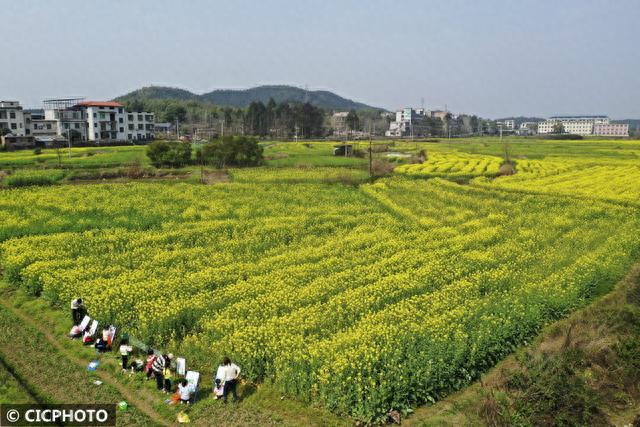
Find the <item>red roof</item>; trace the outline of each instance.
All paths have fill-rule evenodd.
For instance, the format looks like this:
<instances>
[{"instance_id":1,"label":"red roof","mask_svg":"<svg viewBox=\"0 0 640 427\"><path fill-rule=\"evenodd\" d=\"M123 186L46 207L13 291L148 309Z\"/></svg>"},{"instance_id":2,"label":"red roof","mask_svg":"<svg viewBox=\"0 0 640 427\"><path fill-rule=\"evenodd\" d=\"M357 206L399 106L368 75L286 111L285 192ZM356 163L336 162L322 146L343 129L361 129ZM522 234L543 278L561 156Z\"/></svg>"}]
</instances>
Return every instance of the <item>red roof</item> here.
<instances>
[{"instance_id":1,"label":"red roof","mask_svg":"<svg viewBox=\"0 0 640 427\"><path fill-rule=\"evenodd\" d=\"M119 102L109 101L85 101L77 104L78 106L93 107L123 107L123 104L117 103Z\"/></svg>"}]
</instances>

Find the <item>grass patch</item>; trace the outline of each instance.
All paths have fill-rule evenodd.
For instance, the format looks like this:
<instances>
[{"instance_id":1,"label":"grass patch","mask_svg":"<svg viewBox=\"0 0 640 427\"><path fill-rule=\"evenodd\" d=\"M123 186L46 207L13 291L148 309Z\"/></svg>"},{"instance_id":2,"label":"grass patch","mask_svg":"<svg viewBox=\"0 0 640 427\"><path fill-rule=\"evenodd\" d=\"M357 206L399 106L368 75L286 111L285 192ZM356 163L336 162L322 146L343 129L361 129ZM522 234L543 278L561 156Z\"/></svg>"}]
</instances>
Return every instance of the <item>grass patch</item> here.
<instances>
[{"instance_id":1,"label":"grass patch","mask_svg":"<svg viewBox=\"0 0 640 427\"><path fill-rule=\"evenodd\" d=\"M63 180L65 176L64 172L60 170L18 170L5 177L2 182L6 187L20 187L36 185L40 186L53 185Z\"/></svg>"}]
</instances>

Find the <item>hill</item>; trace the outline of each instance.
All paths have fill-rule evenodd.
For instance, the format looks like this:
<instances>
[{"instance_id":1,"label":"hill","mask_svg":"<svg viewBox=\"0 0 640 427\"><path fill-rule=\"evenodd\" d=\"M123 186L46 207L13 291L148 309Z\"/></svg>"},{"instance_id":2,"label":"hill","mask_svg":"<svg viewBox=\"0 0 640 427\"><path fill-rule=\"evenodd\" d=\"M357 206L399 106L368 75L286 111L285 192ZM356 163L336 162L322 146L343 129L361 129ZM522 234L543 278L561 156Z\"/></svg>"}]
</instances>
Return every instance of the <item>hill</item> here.
<instances>
[{"instance_id":1,"label":"hill","mask_svg":"<svg viewBox=\"0 0 640 427\"><path fill-rule=\"evenodd\" d=\"M266 103L272 98L277 102L309 102L313 105L321 108L333 110L383 110L376 107L371 106L342 97L332 92L320 90L310 91L291 86L281 85L273 85L269 86L260 86L244 90L224 89L215 90L199 95L183 89L159 86L144 87L114 99L118 101L130 101L134 99L142 99L149 100L153 99L164 100L170 99L181 100L191 100L203 102L225 107L244 108L254 101L259 101Z\"/></svg>"}]
</instances>

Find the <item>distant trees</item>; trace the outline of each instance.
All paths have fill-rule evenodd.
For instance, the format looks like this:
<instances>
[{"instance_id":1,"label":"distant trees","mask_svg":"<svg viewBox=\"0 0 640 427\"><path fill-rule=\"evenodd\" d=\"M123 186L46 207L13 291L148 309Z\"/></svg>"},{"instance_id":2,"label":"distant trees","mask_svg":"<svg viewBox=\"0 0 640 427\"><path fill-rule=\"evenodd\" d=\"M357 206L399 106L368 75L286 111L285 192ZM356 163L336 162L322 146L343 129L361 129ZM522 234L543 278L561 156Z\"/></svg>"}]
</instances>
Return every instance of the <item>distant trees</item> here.
<instances>
[{"instance_id":1,"label":"distant trees","mask_svg":"<svg viewBox=\"0 0 640 427\"><path fill-rule=\"evenodd\" d=\"M287 102L277 103L271 98L266 105L262 102L252 102L246 109L225 107L221 108L213 105L191 100L167 100L136 98L124 102L125 107L130 111L148 111L156 113L156 121L176 123L174 121L205 124L209 127L219 127L221 133L224 125L224 134L249 135L263 137L291 138L295 135L301 138L309 138L323 136L325 131L324 125L325 111L308 103L291 103Z\"/></svg>"},{"instance_id":2,"label":"distant trees","mask_svg":"<svg viewBox=\"0 0 640 427\"><path fill-rule=\"evenodd\" d=\"M227 136L205 144L196 153L196 161L201 164L213 166L219 168L230 166L256 166L262 163L263 150L255 138L240 136Z\"/></svg>"},{"instance_id":3,"label":"distant trees","mask_svg":"<svg viewBox=\"0 0 640 427\"><path fill-rule=\"evenodd\" d=\"M348 114L346 118L346 124L349 130L354 131L356 131L360 129L360 120L357 112L353 109L348 112Z\"/></svg>"},{"instance_id":4,"label":"distant trees","mask_svg":"<svg viewBox=\"0 0 640 427\"><path fill-rule=\"evenodd\" d=\"M553 127L553 133L556 134L560 134L564 133L564 127L562 123L560 122L556 122Z\"/></svg>"}]
</instances>

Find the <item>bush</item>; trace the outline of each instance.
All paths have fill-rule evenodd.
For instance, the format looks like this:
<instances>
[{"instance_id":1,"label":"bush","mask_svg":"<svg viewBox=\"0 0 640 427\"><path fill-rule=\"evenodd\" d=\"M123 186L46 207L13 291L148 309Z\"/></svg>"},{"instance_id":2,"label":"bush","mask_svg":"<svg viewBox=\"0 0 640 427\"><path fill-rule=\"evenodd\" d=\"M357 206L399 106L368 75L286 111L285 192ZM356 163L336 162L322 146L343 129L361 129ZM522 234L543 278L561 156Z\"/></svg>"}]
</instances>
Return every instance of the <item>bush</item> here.
<instances>
[{"instance_id":1,"label":"bush","mask_svg":"<svg viewBox=\"0 0 640 427\"><path fill-rule=\"evenodd\" d=\"M8 176L3 180L3 184L10 187L19 187L33 185L52 185L64 178L64 172L59 170L24 170L15 172Z\"/></svg>"},{"instance_id":2,"label":"bush","mask_svg":"<svg viewBox=\"0 0 640 427\"><path fill-rule=\"evenodd\" d=\"M35 155L39 155L42 154L42 149L40 147L36 147L33 151L34 156Z\"/></svg>"},{"instance_id":3,"label":"bush","mask_svg":"<svg viewBox=\"0 0 640 427\"><path fill-rule=\"evenodd\" d=\"M262 163L263 155L263 150L255 138L240 136L228 136L206 144L196 153L196 157L199 163L210 165L218 168L222 168L228 166L257 166Z\"/></svg>"},{"instance_id":4,"label":"bush","mask_svg":"<svg viewBox=\"0 0 640 427\"><path fill-rule=\"evenodd\" d=\"M581 140L585 138L581 135L573 134L550 134L545 136L541 139L554 140Z\"/></svg>"},{"instance_id":5,"label":"bush","mask_svg":"<svg viewBox=\"0 0 640 427\"><path fill-rule=\"evenodd\" d=\"M165 166L170 167L180 167L191 163L192 155L192 149L191 144L174 141L154 141L147 146L146 153L154 166L159 167Z\"/></svg>"}]
</instances>

